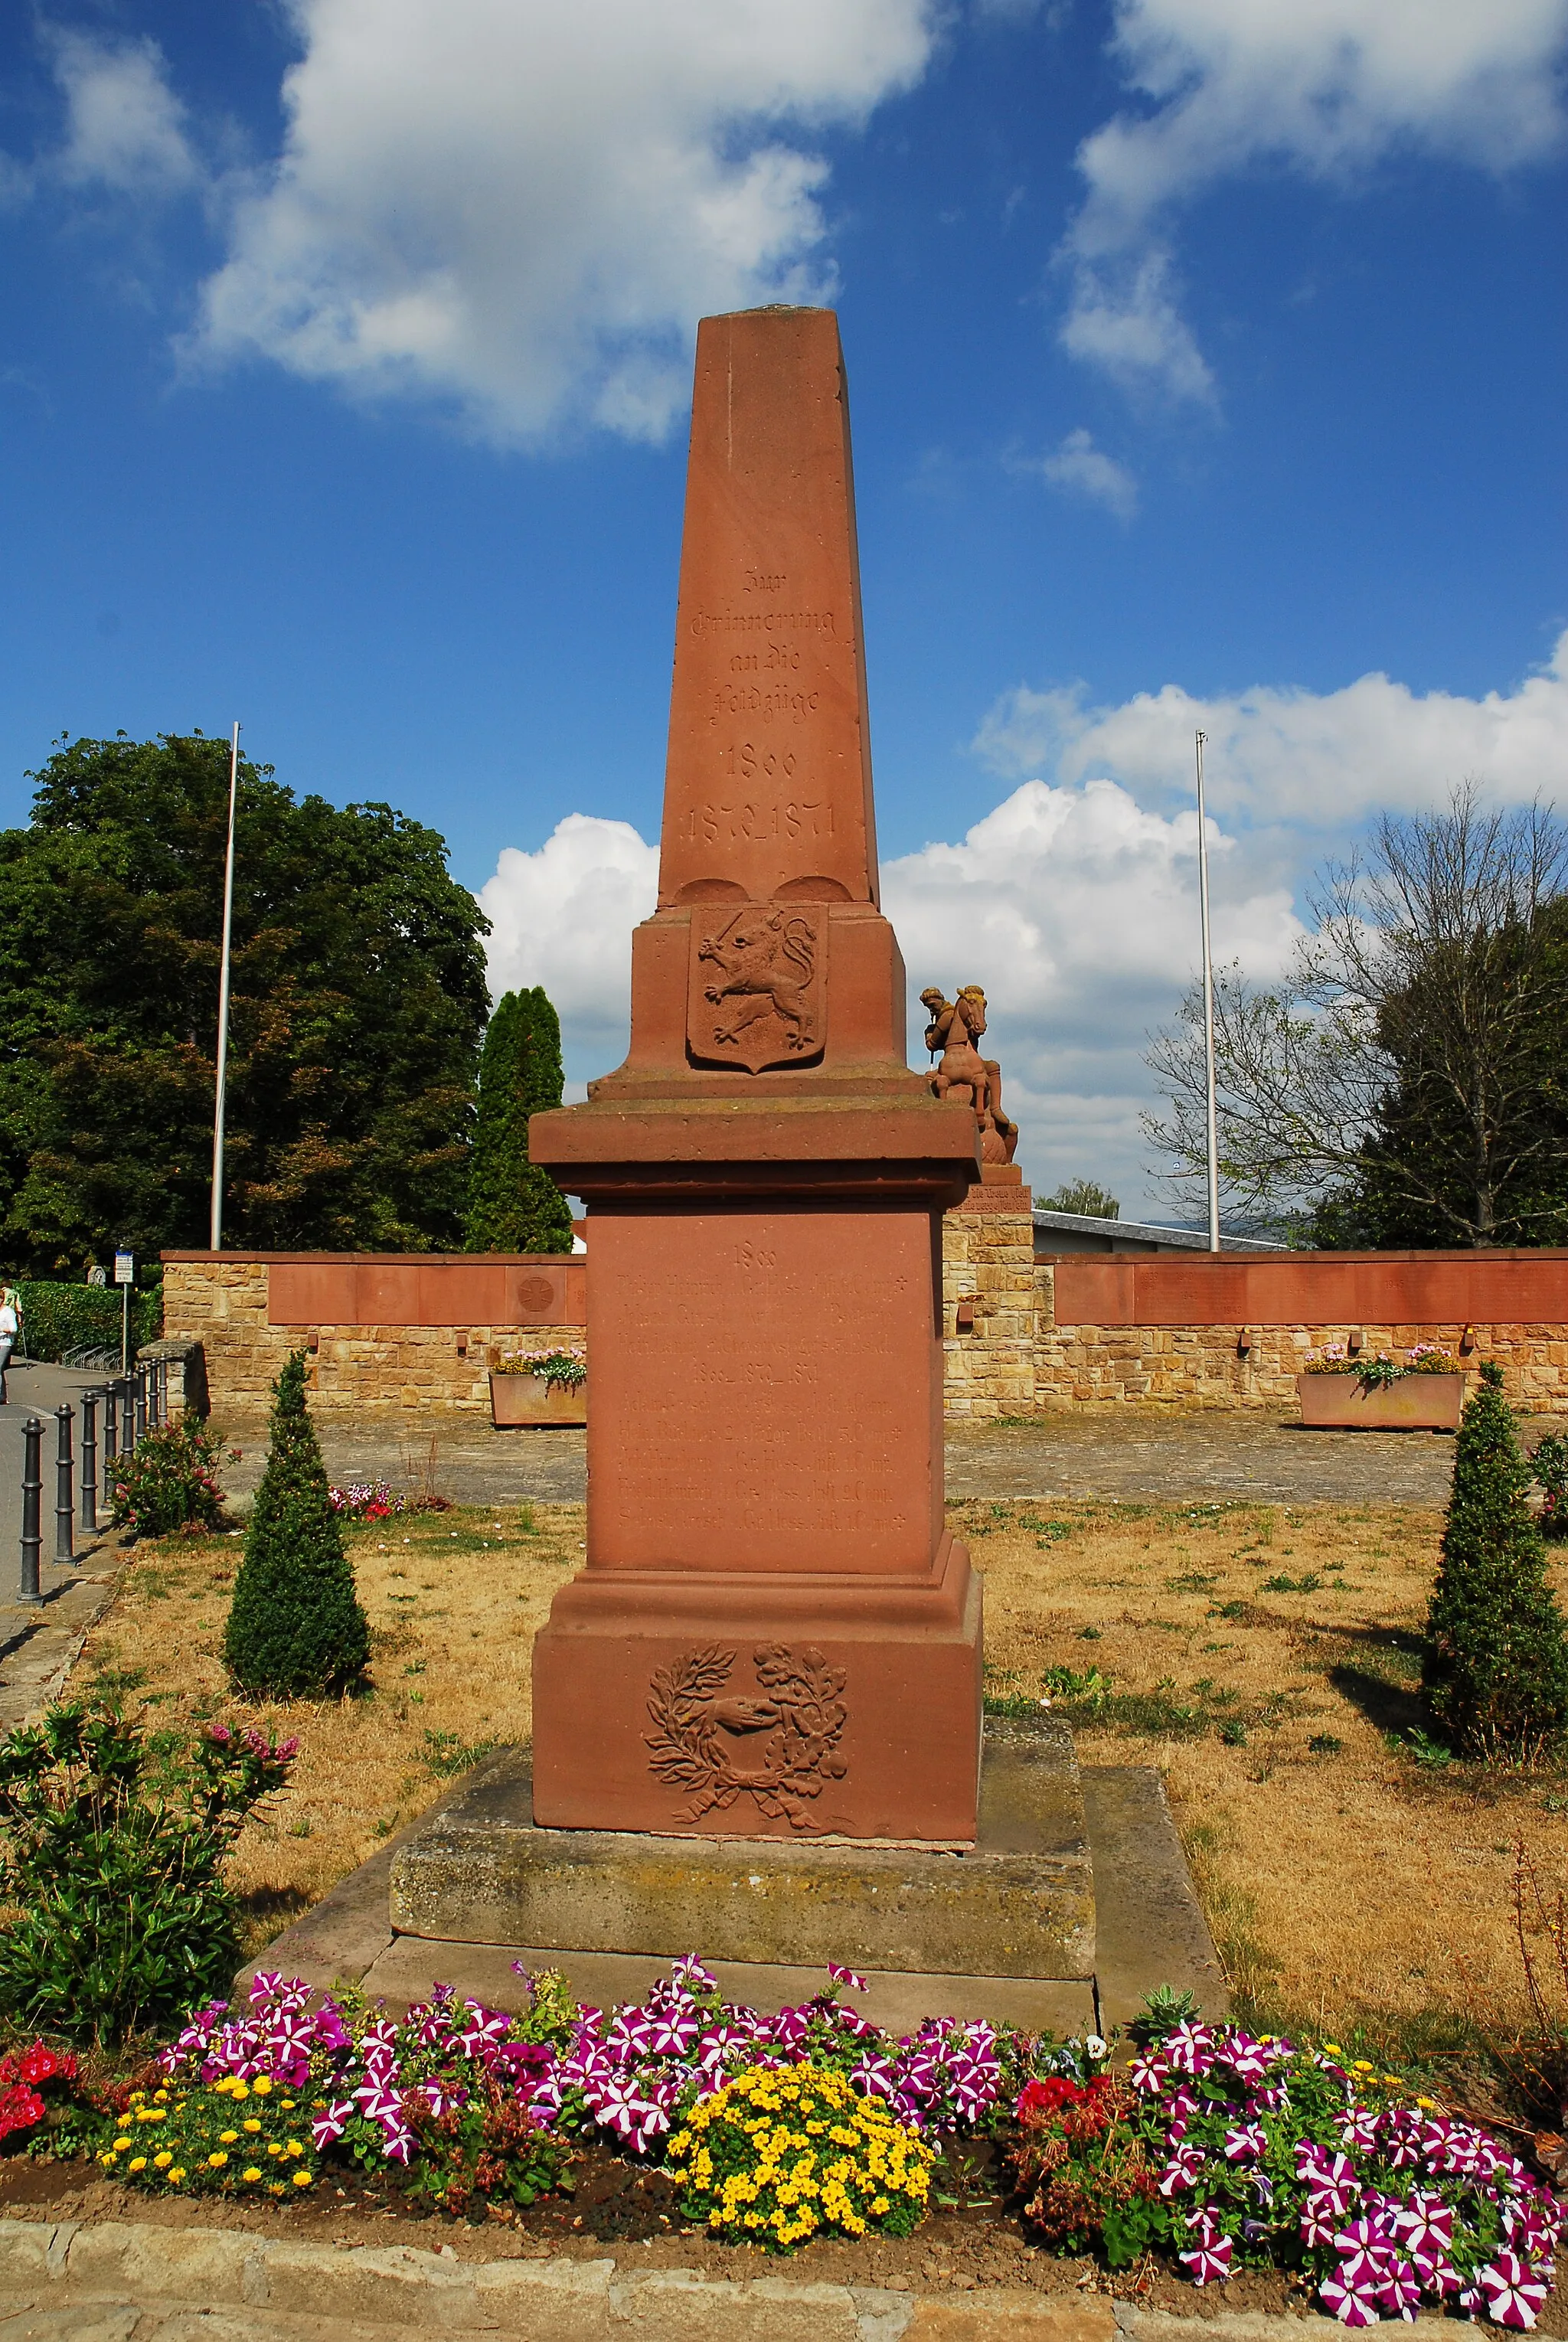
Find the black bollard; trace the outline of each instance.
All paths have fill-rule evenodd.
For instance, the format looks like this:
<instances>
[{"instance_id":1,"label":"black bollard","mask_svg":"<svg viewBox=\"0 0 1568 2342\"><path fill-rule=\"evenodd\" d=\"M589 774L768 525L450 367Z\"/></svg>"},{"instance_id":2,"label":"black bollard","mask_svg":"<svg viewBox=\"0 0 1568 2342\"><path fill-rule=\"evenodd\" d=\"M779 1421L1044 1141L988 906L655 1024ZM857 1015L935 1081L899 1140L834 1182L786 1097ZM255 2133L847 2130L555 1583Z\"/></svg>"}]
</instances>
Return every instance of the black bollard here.
<instances>
[{"instance_id":1,"label":"black bollard","mask_svg":"<svg viewBox=\"0 0 1568 2342\"><path fill-rule=\"evenodd\" d=\"M74 1465L73 1436L74 1409L65 1403L55 1411L58 1430L56 1466L56 1526L55 1559L58 1564L74 1562Z\"/></svg>"},{"instance_id":2,"label":"black bollard","mask_svg":"<svg viewBox=\"0 0 1568 2342\"><path fill-rule=\"evenodd\" d=\"M155 1369L156 1380L158 1421L161 1427L167 1427L170 1419L169 1411L169 1365L167 1359L158 1359Z\"/></svg>"},{"instance_id":3,"label":"black bollard","mask_svg":"<svg viewBox=\"0 0 1568 2342\"><path fill-rule=\"evenodd\" d=\"M137 1445L145 1436L148 1427L148 1371L145 1365L137 1365L134 1384L135 1419L135 1437Z\"/></svg>"},{"instance_id":4,"label":"black bollard","mask_svg":"<svg viewBox=\"0 0 1568 2342\"><path fill-rule=\"evenodd\" d=\"M105 1411L103 1435L104 1476L106 1492L113 1476L111 1467L116 1460L118 1448L119 1387L117 1380L112 1380L104 1389Z\"/></svg>"},{"instance_id":5,"label":"black bollard","mask_svg":"<svg viewBox=\"0 0 1568 2342\"><path fill-rule=\"evenodd\" d=\"M123 1378L120 1386L121 1401L120 1450L122 1457L127 1459L134 1454L136 1442L136 1432L134 1378L127 1375Z\"/></svg>"},{"instance_id":6,"label":"black bollard","mask_svg":"<svg viewBox=\"0 0 1568 2342\"><path fill-rule=\"evenodd\" d=\"M80 1490L80 1526L90 1535L95 1534L97 1527L97 1441L96 1409L102 1393L95 1389L86 1389L82 1395L81 1469Z\"/></svg>"},{"instance_id":7,"label":"black bollard","mask_svg":"<svg viewBox=\"0 0 1568 2342\"><path fill-rule=\"evenodd\" d=\"M24 1424L25 1456L22 1491L23 1496L19 1604L35 1605L41 1602L40 1576L42 1470L41 1466L42 1419L31 1415Z\"/></svg>"}]
</instances>

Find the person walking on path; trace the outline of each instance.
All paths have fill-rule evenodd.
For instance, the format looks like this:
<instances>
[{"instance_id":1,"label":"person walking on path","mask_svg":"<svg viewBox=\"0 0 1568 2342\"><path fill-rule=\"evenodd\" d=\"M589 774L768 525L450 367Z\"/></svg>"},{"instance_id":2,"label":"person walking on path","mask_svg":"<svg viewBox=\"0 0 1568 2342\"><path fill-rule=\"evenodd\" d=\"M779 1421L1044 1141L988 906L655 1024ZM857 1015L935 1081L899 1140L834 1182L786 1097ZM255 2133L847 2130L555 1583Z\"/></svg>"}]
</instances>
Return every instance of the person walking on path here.
<instances>
[{"instance_id":1,"label":"person walking on path","mask_svg":"<svg viewBox=\"0 0 1568 2342\"><path fill-rule=\"evenodd\" d=\"M0 1288L0 1406L8 1404L6 1372L19 1330L19 1318L16 1296L13 1288L7 1286Z\"/></svg>"}]
</instances>

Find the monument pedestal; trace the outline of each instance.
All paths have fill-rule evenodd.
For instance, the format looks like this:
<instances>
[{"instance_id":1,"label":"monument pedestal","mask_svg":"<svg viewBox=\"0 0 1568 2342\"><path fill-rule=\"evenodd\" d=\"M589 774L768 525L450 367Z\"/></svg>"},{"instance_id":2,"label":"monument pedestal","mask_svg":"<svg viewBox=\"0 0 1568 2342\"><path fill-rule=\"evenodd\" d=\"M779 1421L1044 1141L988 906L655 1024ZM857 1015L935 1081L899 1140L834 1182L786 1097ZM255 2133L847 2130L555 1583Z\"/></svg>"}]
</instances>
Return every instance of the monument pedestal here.
<instances>
[{"instance_id":1,"label":"monument pedestal","mask_svg":"<svg viewBox=\"0 0 1568 2342\"><path fill-rule=\"evenodd\" d=\"M678 1956L694 1950L705 1960L804 1967L840 1963L881 1972L1059 1980L1086 1980L1095 1970L1095 1897L1083 1797L1070 1733L1044 1720L1038 1727L1003 1726L987 1740L975 1840L966 1851L815 1839L799 1842L538 1827L531 1819L528 1758L514 1753L402 1845L392 1865L390 1919L400 1934L450 1942L514 1943L565 1952Z\"/></svg>"}]
</instances>

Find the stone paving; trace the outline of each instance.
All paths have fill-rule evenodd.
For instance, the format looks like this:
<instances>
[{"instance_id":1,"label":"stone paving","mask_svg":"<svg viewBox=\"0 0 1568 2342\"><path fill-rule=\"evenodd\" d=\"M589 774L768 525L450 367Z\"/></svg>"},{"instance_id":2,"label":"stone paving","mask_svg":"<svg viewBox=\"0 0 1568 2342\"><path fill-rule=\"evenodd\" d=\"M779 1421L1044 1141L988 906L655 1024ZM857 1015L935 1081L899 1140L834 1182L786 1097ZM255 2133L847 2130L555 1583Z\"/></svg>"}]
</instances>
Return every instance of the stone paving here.
<instances>
[{"instance_id":1,"label":"stone paving","mask_svg":"<svg viewBox=\"0 0 1568 2342\"><path fill-rule=\"evenodd\" d=\"M1099 1416L1064 1416L1014 1429L949 1425L945 1446L949 1497L1100 1497L1124 1501L1253 1497L1286 1504L1382 1502L1440 1506L1447 1500L1454 1441L1444 1434L1307 1431L1293 1421L1227 1411L1183 1413L1124 1408ZM401 1418L317 1422L327 1468L335 1481L383 1478L397 1488L425 1484L457 1502L583 1501L586 1492L585 1434L564 1426L498 1432L471 1420L409 1431ZM242 1463L224 1467L225 1486L241 1502L254 1491L265 1458L265 1430L260 1421L227 1428L244 1451ZM1534 1416L1526 1430L1531 1442L1553 1424Z\"/></svg>"}]
</instances>

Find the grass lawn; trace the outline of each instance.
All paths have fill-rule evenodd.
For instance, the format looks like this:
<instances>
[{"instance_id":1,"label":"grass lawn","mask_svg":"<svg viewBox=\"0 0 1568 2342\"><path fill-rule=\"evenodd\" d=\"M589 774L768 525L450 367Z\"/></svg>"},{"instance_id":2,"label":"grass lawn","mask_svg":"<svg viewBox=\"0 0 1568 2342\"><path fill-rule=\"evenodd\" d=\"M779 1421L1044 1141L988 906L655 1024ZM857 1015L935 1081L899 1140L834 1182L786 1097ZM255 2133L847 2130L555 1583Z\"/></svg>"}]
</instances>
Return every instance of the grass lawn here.
<instances>
[{"instance_id":1,"label":"grass lawn","mask_svg":"<svg viewBox=\"0 0 1568 2342\"><path fill-rule=\"evenodd\" d=\"M1144 1763L1162 1769L1227 1971L1253 2013L1321 2030L1363 2024L1394 2047L1523 2013L1512 1924L1513 1844L1522 1838L1552 1884L1568 1876L1568 1777L1512 1777L1420 1762L1406 1736L1420 1724L1418 1636L1436 1556L1439 1516L1399 1507L1164 1506L1044 1501L955 1504L950 1516L985 1574L989 1698L1004 1705L1047 1696L1074 1722L1085 1765ZM340 1702L251 1707L228 1696L218 1651L240 1538L173 1539L138 1548L72 1677L73 1691L99 1681L176 1725L222 1713L299 1736L302 1756L270 1819L247 1827L235 1861L255 1947L367 1856L489 1746L528 1735L530 1646L555 1588L583 1556L583 1507L539 1505L416 1516L350 1531L350 1547L375 1636L372 1691Z\"/></svg>"}]
</instances>

